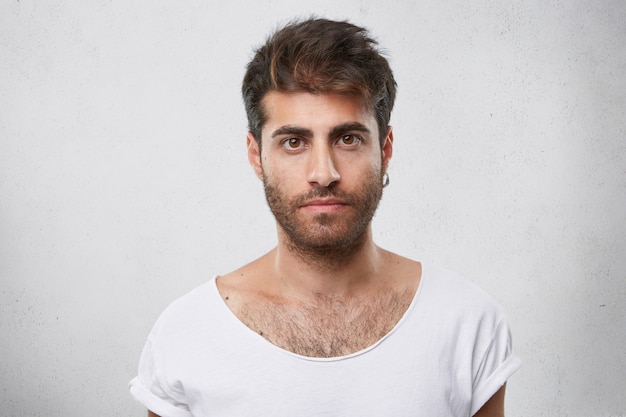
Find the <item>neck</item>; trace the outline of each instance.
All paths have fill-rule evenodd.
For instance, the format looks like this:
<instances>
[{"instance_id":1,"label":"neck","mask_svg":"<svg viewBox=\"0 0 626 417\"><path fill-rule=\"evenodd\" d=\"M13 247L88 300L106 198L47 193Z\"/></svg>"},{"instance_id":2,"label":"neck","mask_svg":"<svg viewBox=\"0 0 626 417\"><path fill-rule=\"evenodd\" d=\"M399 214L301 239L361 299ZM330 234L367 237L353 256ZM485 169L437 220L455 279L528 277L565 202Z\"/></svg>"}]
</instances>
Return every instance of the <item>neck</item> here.
<instances>
[{"instance_id":1,"label":"neck","mask_svg":"<svg viewBox=\"0 0 626 417\"><path fill-rule=\"evenodd\" d=\"M279 285L286 291L293 295L298 294L303 297L314 296L346 296L364 288L371 286L380 277L385 259L385 252L374 244L369 226L359 240L349 247L304 249L296 247L279 230L279 244L273 252L272 268L280 281Z\"/></svg>"}]
</instances>

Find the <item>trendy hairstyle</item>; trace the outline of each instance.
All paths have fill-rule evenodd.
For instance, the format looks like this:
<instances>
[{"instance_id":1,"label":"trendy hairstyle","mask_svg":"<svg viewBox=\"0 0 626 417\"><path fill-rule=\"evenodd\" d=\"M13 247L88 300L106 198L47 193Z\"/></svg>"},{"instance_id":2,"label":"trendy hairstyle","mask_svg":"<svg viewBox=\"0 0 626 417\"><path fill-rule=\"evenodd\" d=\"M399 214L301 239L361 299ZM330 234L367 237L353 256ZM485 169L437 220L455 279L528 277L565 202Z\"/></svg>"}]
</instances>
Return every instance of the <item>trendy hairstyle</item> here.
<instances>
[{"instance_id":1,"label":"trendy hairstyle","mask_svg":"<svg viewBox=\"0 0 626 417\"><path fill-rule=\"evenodd\" d=\"M270 91L289 92L307 92L315 94L332 93L355 97L368 111L372 111L377 121L381 146L385 138L396 94L396 84L388 62L377 47L377 42L369 36L367 30L344 21L333 21L325 19L312 18L307 20L290 22L268 38L264 45L257 49L253 58L249 63L242 83L242 93L248 120L248 128L260 145L262 128L267 119L262 104L263 97Z\"/></svg>"}]
</instances>

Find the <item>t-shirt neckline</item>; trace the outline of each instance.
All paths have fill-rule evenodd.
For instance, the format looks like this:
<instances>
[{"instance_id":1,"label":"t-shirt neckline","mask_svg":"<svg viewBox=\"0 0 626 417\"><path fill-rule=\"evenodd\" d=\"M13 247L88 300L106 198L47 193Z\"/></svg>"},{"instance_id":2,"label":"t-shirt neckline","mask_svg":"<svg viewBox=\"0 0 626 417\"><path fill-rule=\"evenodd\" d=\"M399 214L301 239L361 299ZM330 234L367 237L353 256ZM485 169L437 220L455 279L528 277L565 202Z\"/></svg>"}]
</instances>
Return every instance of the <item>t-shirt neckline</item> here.
<instances>
[{"instance_id":1,"label":"t-shirt neckline","mask_svg":"<svg viewBox=\"0 0 626 417\"><path fill-rule=\"evenodd\" d=\"M220 303L220 309L230 320L235 322L238 330L247 337L251 337L264 348L287 355L300 360L314 362L336 362L349 360L366 354L374 350L391 337L400 329L405 322L417 303L423 291L424 281L427 275L425 272L426 269L424 263L420 261L421 269L421 274L419 283L411 302L401 317L391 330L371 345L355 352L345 355L330 357L313 357L301 355L288 350L274 344L250 328L237 317L222 298L217 285L218 275L213 276L211 288Z\"/></svg>"}]
</instances>

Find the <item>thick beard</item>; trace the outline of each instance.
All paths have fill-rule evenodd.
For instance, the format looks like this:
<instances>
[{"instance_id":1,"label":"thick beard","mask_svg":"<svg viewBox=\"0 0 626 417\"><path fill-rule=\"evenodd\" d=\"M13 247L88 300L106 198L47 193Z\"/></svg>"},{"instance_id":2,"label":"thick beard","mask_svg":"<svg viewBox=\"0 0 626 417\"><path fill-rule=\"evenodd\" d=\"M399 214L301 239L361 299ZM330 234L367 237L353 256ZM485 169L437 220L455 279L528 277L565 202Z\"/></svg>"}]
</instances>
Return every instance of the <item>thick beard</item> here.
<instances>
[{"instance_id":1,"label":"thick beard","mask_svg":"<svg viewBox=\"0 0 626 417\"><path fill-rule=\"evenodd\" d=\"M346 263L363 247L367 240L367 231L382 196L383 188L381 171L377 170L367 173L359 189L353 193L343 192L335 182L328 187L317 187L306 193L290 198L286 195L264 175L264 186L267 202L279 225L287 238L286 245L289 251L297 256L303 261L318 270L330 270L335 269ZM300 216L300 206L311 199L330 197L341 199L348 205L349 210L345 213L335 214L319 213L306 223Z\"/></svg>"}]
</instances>

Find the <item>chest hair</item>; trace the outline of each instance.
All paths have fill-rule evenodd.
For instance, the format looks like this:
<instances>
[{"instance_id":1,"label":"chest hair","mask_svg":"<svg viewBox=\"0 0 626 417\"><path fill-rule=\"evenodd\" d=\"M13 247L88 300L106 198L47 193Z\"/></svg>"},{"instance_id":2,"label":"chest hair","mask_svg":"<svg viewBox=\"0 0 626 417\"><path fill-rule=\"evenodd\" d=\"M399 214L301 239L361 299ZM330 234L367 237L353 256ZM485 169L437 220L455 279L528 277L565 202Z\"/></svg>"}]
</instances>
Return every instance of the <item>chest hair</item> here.
<instances>
[{"instance_id":1,"label":"chest hair","mask_svg":"<svg viewBox=\"0 0 626 417\"><path fill-rule=\"evenodd\" d=\"M273 344L296 354L311 357L334 357L347 355L371 346L391 331L406 311L411 302L413 293L409 291L400 292L388 290L375 292L365 297L346 300L320 297L311 302L290 302L263 297L241 304L233 311L243 323Z\"/></svg>"}]
</instances>

